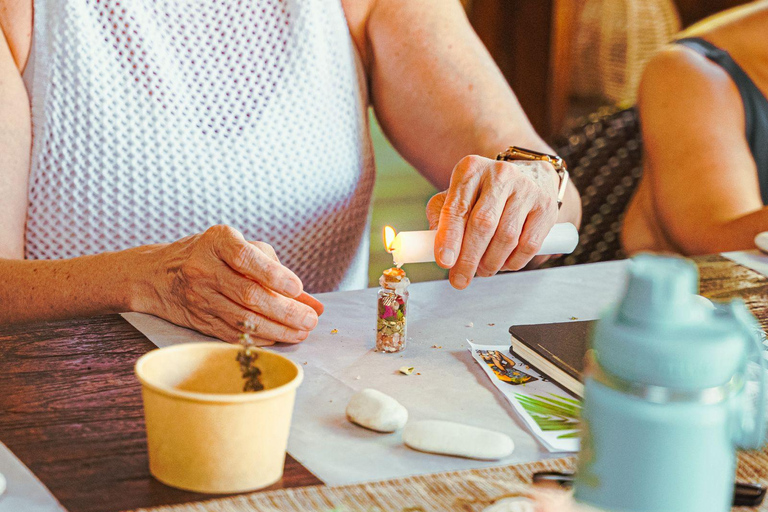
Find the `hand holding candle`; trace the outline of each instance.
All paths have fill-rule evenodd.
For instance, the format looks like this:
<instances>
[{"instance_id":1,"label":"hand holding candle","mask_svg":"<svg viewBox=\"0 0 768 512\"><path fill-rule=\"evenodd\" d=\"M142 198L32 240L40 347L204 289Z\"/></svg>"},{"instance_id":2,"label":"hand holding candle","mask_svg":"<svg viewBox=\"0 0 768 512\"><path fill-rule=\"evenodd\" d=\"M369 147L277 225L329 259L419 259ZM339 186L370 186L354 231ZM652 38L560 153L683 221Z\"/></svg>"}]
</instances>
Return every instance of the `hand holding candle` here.
<instances>
[{"instance_id":1,"label":"hand holding candle","mask_svg":"<svg viewBox=\"0 0 768 512\"><path fill-rule=\"evenodd\" d=\"M420 231L406 231L395 234L394 228L386 226L384 235L386 249L393 254L394 263L398 266L409 263L435 262L435 246L436 230ZM579 236L576 227L569 223L555 224L541 245L538 255L568 254L572 252L578 243Z\"/></svg>"},{"instance_id":2,"label":"hand holding candle","mask_svg":"<svg viewBox=\"0 0 768 512\"><path fill-rule=\"evenodd\" d=\"M454 288L465 289L475 277L488 277L505 270L519 270L529 265L541 265L548 257L540 255L546 238L557 222L569 222L577 226L580 218L579 194L549 163L542 161L499 161L471 154L463 159L453 168L448 189L433 196L427 204L426 212L431 228L436 228L435 253L437 265L450 270L449 279ZM562 252L558 249L548 252Z\"/></svg>"}]
</instances>

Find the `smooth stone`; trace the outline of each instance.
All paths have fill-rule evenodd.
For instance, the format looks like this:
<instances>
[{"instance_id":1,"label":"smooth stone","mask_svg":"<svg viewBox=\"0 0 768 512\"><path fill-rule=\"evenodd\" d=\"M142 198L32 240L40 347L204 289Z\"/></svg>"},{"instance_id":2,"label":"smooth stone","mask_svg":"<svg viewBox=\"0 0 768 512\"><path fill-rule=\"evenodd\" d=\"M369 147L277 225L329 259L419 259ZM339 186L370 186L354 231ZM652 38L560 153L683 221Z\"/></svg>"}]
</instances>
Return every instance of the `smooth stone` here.
<instances>
[{"instance_id":1,"label":"smooth stone","mask_svg":"<svg viewBox=\"0 0 768 512\"><path fill-rule=\"evenodd\" d=\"M403 441L409 447L418 451L483 460L499 460L511 454L514 449L514 443L510 437L502 433L452 422L433 420L425 420L408 423L403 432Z\"/></svg>"},{"instance_id":2,"label":"smooth stone","mask_svg":"<svg viewBox=\"0 0 768 512\"><path fill-rule=\"evenodd\" d=\"M754 242L757 248L764 253L768 253L768 231L764 231L755 236Z\"/></svg>"},{"instance_id":3,"label":"smooth stone","mask_svg":"<svg viewBox=\"0 0 768 512\"><path fill-rule=\"evenodd\" d=\"M351 397L346 409L346 415L351 422L361 426L378 432L391 433L401 428L406 424L408 417L408 410L393 398L381 392L374 389L367 388L360 391Z\"/></svg>"},{"instance_id":4,"label":"smooth stone","mask_svg":"<svg viewBox=\"0 0 768 512\"><path fill-rule=\"evenodd\" d=\"M535 512L535 509L533 501L524 497L512 497L502 499L483 509L482 512Z\"/></svg>"}]
</instances>

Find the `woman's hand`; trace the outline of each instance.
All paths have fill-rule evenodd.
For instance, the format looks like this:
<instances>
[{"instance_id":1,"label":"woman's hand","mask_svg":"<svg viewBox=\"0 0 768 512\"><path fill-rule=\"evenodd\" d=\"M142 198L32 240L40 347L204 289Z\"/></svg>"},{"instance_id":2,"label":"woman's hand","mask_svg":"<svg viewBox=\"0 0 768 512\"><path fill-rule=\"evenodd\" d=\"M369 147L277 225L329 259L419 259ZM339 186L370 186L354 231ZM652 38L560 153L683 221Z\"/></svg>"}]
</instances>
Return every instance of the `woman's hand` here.
<instances>
[{"instance_id":1,"label":"woman's hand","mask_svg":"<svg viewBox=\"0 0 768 512\"><path fill-rule=\"evenodd\" d=\"M323 308L321 303L304 292L300 279L287 268L280 264L273 248L267 243L246 241L240 232L228 226L215 226L200 234L190 236L152 251L155 258L153 277L148 293L137 309L229 342L236 342L240 333L248 331L256 345L270 345L276 342L297 343L303 341L316 325Z\"/></svg>"},{"instance_id":2,"label":"woman's hand","mask_svg":"<svg viewBox=\"0 0 768 512\"><path fill-rule=\"evenodd\" d=\"M512 162L498 161L478 156L467 156L460 161L453 170L449 189L432 197L427 206L427 214L431 229L437 229L435 255L437 263L444 268L450 268L450 282L456 288L465 289L476 274L482 277L492 276L501 270L519 270L529 263L536 254L558 217L557 196L559 178L552 165L542 162Z\"/></svg>"}]
</instances>

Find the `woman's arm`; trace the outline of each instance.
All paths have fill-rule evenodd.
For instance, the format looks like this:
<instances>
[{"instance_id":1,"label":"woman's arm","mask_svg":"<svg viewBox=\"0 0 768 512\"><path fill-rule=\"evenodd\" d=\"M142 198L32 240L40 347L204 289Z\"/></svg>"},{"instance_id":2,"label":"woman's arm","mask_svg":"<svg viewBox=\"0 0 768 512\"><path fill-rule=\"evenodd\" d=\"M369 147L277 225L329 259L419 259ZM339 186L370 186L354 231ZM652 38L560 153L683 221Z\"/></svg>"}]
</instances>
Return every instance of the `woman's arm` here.
<instances>
[{"instance_id":1,"label":"woman's arm","mask_svg":"<svg viewBox=\"0 0 768 512\"><path fill-rule=\"evenodd\" d=\"M683 254L702 254L753 247L754 235L768 229L768 209L764 208L761 199L756 167L746 140L744 109L739 92L730 77L722 68L689 49L675 46L665 50L653 59L646 69L641 84L638 104L642 125L646 160L644 177L659 226L670 245ZM633 233L626 233L626 238L631 239Z\"/></svg>"},{"instance_id":2,"label":"woman's arm","mask_svg":"<svg viewBox=\"0 0 768 512\"><path fill-rule=\"evenodd\" d=\"M31 135L31 120L28 96L22 79L20 70L26 62L26 57L18 54L15 58L5 34L10 18L3 18L4 13L0 13L0 258L24 258L24 232L27 204L27 190L30 161ZM18 47L23 43L19 41L13 46Z\"/></svg>"},{"instance_id":3,"label":"woman's arm","mask_svg":"<svg viewBox=\"0 0 768 512\"><path fill-rule=\"evenodd\" d=\"M461 158L473 154L493 157L512 143L544 152L552 151L535 132L510 87L469 23L459 1L452 0L374 0L367 22L368 62L372 103L383 129L400 153L441 190L448 188L452 169Z\"/></svg>"},{"instance_id":4,"label":"woman's arm","mask_svg":"<svg viewBox=\"0 0 768 512\"><path fill-rule=\"evenodd\" d=\"M170 244L161 244L64 260L42 260L36 261L0 259L0 324L75 317L129 311L150 313L176 323L231 342L237 341L240 332L249 331L257 344L266 345L278 341L292 343L303 341L317 324L323 305L303 292L300 278L279 263L273 249L268 244L246 241L238 231L226 226L214 226L204 233L191 236Z\"/></svg>"},{"instance_id":5,"label":"woman's arm","mask_svg":"<svg viewBox=\"0 0 768 512\"><path fill-rule=\"evenodd\" d=\"M27 195L31 145L31 125L29 100L20 72L26 66L31 26L31 5L25 10L22 2L0 1L0 199L0 297L0 325L13 322L59 318L128 310L131 287L127 284L129 271L136 268L129 255L80 258L68 261L24 261L24 236L27 207Z\"/></svg>"},{"instance_id":6,"label":"woman's arm","mask_svg":"<svg viewBox=\"0 0 768 512\"><path fill-rule=\"evenodd\" d=\"M177 242L64 260L24 261L24 239L31 143L30 105L21 76L27 58L31 25L31 5L0 0L0 324L57 319L133 310L150 313L228 341L236 341L240 331L249 330L257 344L302 341L316 324L323 306L303 292L300 279L279 263L272 248L266 244L245 241L240 233L225 226L217 226L202 234L191 236Z\"/></svg>"},{"instance_id":7,"label":"woman's arm","mask_svg":"<svg viewBox=\"0 0 768 512\"><path fill-rule=\"evenodd\" d=\"M429 209L431 223L437 226L436 259L444 267L451 267L451 281L458 289L467 286L474 275L489 276L502 269L519 269L529 262L554 223L569 221L578 225L581 209L577 190L570 184L562 209L558 212L554 201L559 181L552 167L547 164L525 165L495 162L488 160L512 144L548 153L553 152L535 132L511 89L470 25L459 2L455 0L371 0L356 2L349 0L344 3L351 31L368 69L372 103L383 129L398 151L436 186L448 191L435 197ZM509 23L525 23L524 19Z\"/></svg>"}]
</instances>

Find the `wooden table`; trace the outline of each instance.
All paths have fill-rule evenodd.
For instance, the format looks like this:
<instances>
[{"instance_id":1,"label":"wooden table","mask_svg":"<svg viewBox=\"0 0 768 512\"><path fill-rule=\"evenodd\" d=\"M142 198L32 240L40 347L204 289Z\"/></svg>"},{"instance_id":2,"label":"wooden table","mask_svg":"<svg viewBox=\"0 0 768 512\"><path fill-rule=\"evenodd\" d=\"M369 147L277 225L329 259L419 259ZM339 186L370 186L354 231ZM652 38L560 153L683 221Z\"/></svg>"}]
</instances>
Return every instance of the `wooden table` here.
<instances>
[{"instance_id":1,"label":"wooden table","mask_svg":"<svg viewBox=\"0 0 768 512\"><path fill-rule=\"evenodd\" d=\"M154 348L153 344L118 315L110 315L94 318L0 328L0 440L30 468L70 512L110 512L140 507L196 501L210 496L176 490L154 480L149 474L140 387L133 374L133 365L141 355ZM768 327L768 279L719 256L697 258L702 277L702 294L720 300L741 295L760 320L764 328ZM284 478L272 488L313 485L323 483L289 456L286 462Z\"/></svg>"}]
</instances>

